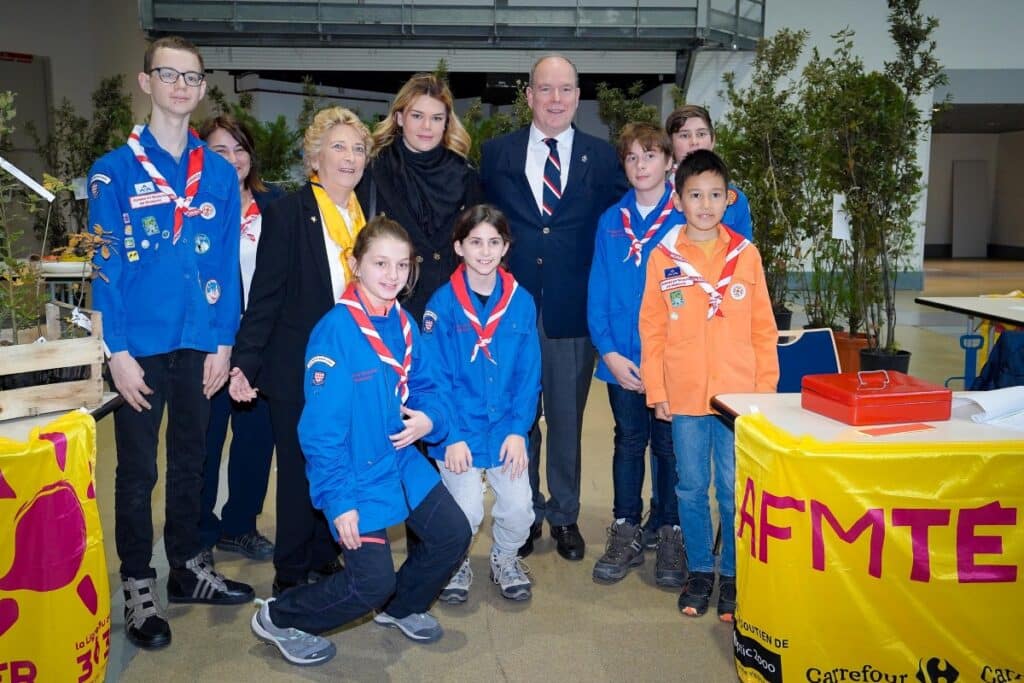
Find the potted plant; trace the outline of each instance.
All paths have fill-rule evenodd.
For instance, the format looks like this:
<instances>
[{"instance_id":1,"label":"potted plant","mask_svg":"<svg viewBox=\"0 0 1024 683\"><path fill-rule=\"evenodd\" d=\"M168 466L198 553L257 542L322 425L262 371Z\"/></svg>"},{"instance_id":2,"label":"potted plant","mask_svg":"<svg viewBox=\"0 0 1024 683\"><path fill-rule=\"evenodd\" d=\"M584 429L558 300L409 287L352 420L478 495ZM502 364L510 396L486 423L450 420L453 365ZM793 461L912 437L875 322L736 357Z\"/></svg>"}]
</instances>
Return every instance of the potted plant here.
<instances>
[{"instance_id":1,"label":"potted plant","mask_svg":"<svg viewBox=\"0 0 1024 683\"><path fill-rule=\"evenodd\" d=\"M895 339L896 312L895 299L897 280L912 254L916 232L912 219L922 187L922 172L917 162L917 147L930 122L917 105L920 98L944 80L935 55L935 42L930 38L938 22L919 13L920 0L889 0L890 33L897 47L897 59L886 63L884 71L866 71L861 60L853 55L853 32L845 29L834 36L837 46L834 55L823 59L816 51L804 71L806 111L817 136L819 172L823 185L845 197L845 209L850 221L850 238L845 271L850 287L850 307L854 318L863 324L868 346L861 353L863 369L890 368L907 372L910 352L899 349Z\"/></svg>"},{"instance_id":2,"label":"potted plant","mask_svg":"<svg viewBox=\"0 0 1024 683\"><path fill-rule=\"evenodd\" d=\"M780 329L788 328L791 312L788 306L792 300L790 272L803 263L803 239L808 226L820 221L825 199L810 166L812 142L799 101L799 84L791 76L805 44L808 32L783 29L770 38L760 41L756 50L749 88L737 88L735 72L724 74L725 94L731 108L718 132L718 147L729 163L736 182L748 195L754 226L754 242L762 256L769 293Z\"/></svg>"}]
</instances>

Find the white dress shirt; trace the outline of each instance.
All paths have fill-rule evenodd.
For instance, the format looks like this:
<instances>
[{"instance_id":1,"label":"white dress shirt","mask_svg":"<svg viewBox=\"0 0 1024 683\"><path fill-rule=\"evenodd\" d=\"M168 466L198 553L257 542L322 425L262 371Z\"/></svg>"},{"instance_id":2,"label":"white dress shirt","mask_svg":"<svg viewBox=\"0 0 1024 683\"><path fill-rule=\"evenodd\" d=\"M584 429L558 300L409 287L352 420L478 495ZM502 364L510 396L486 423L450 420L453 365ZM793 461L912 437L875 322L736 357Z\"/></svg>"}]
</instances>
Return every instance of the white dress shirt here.
<instances>
[{"instance_id":1,"label":"white dress shirt","mask_svg":"<svg viewBox=\"0 0 1024 683\"><path fill-rule=\"evenodd\" d=\"M326 223L321 212L320 216L324 240L330 271L331 282L335 303L339 300L347 285L344 269L341 262L342 249L332 239L327 229ZM347 208L335 205L344 220L347 229L351 232L351 220Z\"/></svg>"},{"instance_id":2,"label":"white dress shirt","mask_svg":"<svg viewBox=\"0 0 1024 683\"><path fill-rule=\"evenodd\" d=\"M542 211L544 168L550 149L544 141L548 136L542 133L535 125L531 124L529 134L529 140L526 158L525 173L539 211ZM559 160L561 168L561 188L564 193L568 177L575 129L571 126L555 137L557 141Z\"/></svg>"}]
</instances>

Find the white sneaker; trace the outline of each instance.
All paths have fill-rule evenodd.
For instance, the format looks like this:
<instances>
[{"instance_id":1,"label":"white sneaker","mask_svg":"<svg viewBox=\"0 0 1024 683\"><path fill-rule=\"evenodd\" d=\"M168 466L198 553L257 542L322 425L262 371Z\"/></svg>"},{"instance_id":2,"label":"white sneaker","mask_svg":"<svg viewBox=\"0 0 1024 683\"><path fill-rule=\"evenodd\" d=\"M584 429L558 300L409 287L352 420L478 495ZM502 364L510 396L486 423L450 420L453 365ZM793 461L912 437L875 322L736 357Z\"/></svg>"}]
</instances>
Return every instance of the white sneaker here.
<instances>
[{"instance_id":1,"label":"white sneaker","mask_svg":"<svg viewBox=\"0 0 1024 683\"><path fill-rule=\"evenodd\" d=\"M524 601L530 599L532 595L531 583L527 575L529 569L517 555L499 555L492 553L490 557L491 575L492 581L499 586L502 596L508 599L516 601Z\"/></svg>"},{"instance_id":2,"label":"white sneaker","mask_svg":"<svg viewBox=\"0 0 1024 683\"><path fill-rule=\"evenodd\" d=\"M473 573L470 564L469 558L467 557L439 596L439 600L447 604L458 604L465 603L468 598L468 593L473 581Z\"/></svg>"}]
</instances>

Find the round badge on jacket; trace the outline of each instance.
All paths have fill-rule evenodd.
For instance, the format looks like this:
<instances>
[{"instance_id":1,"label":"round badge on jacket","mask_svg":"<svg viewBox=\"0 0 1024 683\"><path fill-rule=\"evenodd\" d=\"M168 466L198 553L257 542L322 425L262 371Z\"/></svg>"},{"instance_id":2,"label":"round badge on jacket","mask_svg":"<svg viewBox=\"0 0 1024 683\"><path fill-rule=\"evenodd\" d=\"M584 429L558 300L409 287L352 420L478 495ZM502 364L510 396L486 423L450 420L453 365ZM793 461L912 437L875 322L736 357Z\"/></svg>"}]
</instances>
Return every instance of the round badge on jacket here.
<instances>
[{"instance_id":1,"label":"round badge on jacket","mask_svg":"<svg viewBox=\"0 0 1024 683\"><path fill-rule=\"evenodd\" d=\"M746 286L740 283L735 283L730 288L730 295L733 300L739 301L745 298L747 291Z\"/></svg>"},{"instance_id":2,"label":"round badge on jacket","mask_svg":"<svg viewBox=\"0 0 1024 683\"><path fill-rule=\"evenodd\" d=\"M209 304L215 304L219 299L221 295L221 288L219 284L216 280L211 279L206 282L204 289L205 297Z\"/></svg>"}]
</instances>

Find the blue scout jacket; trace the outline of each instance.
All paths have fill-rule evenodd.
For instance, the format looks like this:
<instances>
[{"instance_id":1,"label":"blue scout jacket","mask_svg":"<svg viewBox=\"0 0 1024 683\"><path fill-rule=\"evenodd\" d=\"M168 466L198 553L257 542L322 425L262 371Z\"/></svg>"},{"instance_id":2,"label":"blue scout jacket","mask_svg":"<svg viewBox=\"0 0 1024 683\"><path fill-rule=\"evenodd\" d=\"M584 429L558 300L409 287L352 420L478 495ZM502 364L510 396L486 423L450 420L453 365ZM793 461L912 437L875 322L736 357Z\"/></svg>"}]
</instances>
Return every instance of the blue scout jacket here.
<instances>
[{"instance_id":1,"label":"blue scout jacket","mask_svg":"<svg viewBox=\"0 0 1024 683\"><path fill-rule=\"evenodd\" d=\"M748 199L742 191L736 185L730 184L728 188L728 201L725 213L722 219L721 223L727 226L753 243L753 230L752 221Z\"/></svg>"},{"instance_id":2,"label":"blue scout jacket","mask_svg":"<svg viewBox=\"0 0 1024 683\"><path fill-rule=\"evenodd\" d=\"M448 399L452 420L447 438L442 443L428 447L429 456L444 462L446 446L466 441L472 455L472 466L484 469L501 466L499 458L501 446L508 434L518 434L526 439L536 418L540 389L541 363L536 308L532 295L521 285L512 298L488 348L496 363L492 363L481 350L470 364L477 335L462 309L449 281L432 295L423 317L423 332L421 336L425 362L437 381L440 394ZM500 278L485 307L466 284L478 319L485 322L501 298L502 284Z\"/></svg>"},{"instance_id":3,"label":"blue scout jacket","mask_svg":"<svg viewBox=\"0 0 1024 683\"><path fill-rule=\"evenodd\" d=\"M631 188L619 202L606 210L599 220L596 236L594 257L590 273L588 295L588 325L592 341L600 356L595 376L608 383L618 383L603 360L604 353L617 352L629 359L639 367L641 351L638 324L649 254L671 228L684 222L683 214L674 209L659 229L644 246L640 267L636 266L634 259L625 260L630 248L631 241L624 230L620 208L629 208L634 234L640 239L657 218L659 208L671 191L670 185L666 184L666 189L658 203L658 207L642 220L636 209L636 192Z\"/></svg>"},{"instance_id":4,"label":"blue scout jacket","mask_svg":"<svg viewBox=\"0 0 1024 683\"><path fill-rule=\"evenodd\" d=\"M127 350L134 356L149 356L186 348L213 353L219 345L232 345L239 324L241 304L239 261L240 200L236 170L217 154L206 149L200 185L190 207L201 211L192 217L185 216L179 243L172 244L175 204L158 189L126 144L106 154L94 164L88 176L90 226L110 240L108 258L97 250L92 262L109 281L98 278L93 281L93 306L103 314L104 340L112 353ZM205 144L191 133L179 162L158 145L147 126L139 139L149 158L180 196L184 197L189 151Z\"/></svg>"},{"instance_id":5,"label":"blue scout jacket","mask_svg":"<svg viewBox=\"0 0 1024 683\"><path fill-rule=\"evenodd\" d=\"M383 530L406 519L440 480L436 471L413 445L397 450L388 438L404 428L400 410L401 402L395 391L399 375L390 367L383 364L343 304L336 304L313 329L307 348L304 384L305 404L298 426L299 441L306 458L306 470L313 505L324 512L333 536L339 539L333 520L350 509L358 510L360 533ZM411 316L413 352L410 374L408 407L426 412L433 422L433 429L423 440L436 443L448 432L448 416L420 351L419 333ZM387 347L400 362L404 356L405 345L397 310L393 307L386 317L369 317Z\"/></svg>"}]
</instances>

